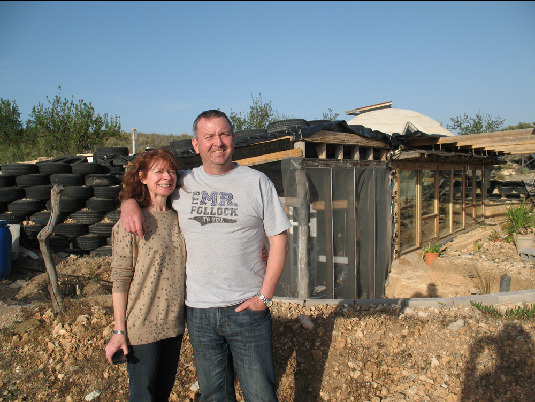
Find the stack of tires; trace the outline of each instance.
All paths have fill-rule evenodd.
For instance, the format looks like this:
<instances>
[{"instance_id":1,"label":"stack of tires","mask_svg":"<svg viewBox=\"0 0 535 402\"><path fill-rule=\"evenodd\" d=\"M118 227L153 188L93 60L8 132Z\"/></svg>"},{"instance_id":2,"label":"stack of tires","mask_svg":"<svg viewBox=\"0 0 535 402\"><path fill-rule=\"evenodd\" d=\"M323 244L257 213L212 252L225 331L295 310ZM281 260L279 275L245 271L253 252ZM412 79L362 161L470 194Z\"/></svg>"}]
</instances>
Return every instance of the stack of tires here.
<instances>
[{"instance_id":1,"label":"stack of tires","mask_svg":"<svg viewBox=\"0 0 535 402\"><path fill-rule=\"evenodd\" d=\"M0 219L15 224L21 224L21 240L29 242L30 246L37 246L37 235L49 222L51 205L50 194L53 184L60 184L64 187L60 200L60 216L53 235L49 238L51 248L55 251L61 251L76 254L89 254L99 256L111 255L111 231L114 224L119 218L117 197L121 187L124 165L119 165L119 160L112 166L118 155L124 153L124 147L117 150L113 148L97 149L97 158L108 163L88 162L85 156L68 156L34 164L5 164L0 167Z\"/></svg>"}]
</instances>

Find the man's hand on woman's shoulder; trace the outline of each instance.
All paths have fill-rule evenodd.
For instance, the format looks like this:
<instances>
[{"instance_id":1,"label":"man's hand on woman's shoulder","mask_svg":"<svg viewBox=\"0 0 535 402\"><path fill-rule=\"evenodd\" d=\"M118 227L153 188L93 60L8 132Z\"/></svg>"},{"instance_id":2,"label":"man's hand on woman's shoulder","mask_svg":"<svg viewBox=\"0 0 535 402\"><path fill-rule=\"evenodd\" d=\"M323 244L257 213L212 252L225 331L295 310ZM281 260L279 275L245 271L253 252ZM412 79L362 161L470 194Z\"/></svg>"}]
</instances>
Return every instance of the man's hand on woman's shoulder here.
<instances>
[{"instance_id":1,"label":"man's hand on woman's shoulder","mask_svg":"<svg viewBox=\"0 0 535 402\"><path fill-rule=\"evenodd\" d=\"M132 199L128 199L121 203L121 222L124 230L137 235L143 237L146 232L146 228L143 216L141 212L141 209L136 201Z\"/></svg>"}]
</instances>

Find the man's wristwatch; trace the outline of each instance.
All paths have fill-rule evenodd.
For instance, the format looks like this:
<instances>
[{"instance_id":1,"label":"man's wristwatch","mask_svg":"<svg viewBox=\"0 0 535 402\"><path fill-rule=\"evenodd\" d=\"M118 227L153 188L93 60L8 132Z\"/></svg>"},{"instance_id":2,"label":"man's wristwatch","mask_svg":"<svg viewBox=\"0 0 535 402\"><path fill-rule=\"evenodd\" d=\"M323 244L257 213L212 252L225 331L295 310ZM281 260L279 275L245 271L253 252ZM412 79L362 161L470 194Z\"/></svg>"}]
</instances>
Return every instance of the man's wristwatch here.
<instances>
[{"instance_id":1,"label":"man's wristwatch","mask_svg":"<svg viewBox=\"0 0 535 402\"><path fill-rule=\"evenodd\" d=\"M272 299L269 299L264 296L261 292L259 292L255 295L257 296L261 299L266 307L271 307L273 303Z\"/></svg>"}]
</instances>

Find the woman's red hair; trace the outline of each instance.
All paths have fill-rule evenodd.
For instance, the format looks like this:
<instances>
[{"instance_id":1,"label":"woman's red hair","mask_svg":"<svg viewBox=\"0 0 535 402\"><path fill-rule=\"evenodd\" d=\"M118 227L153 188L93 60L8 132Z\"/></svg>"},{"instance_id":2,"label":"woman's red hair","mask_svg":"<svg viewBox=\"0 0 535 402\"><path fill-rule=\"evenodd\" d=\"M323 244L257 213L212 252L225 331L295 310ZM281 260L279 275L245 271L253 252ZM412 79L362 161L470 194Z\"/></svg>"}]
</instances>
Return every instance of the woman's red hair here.
<instances>
[{"instance_id":1,"label":"woman's red hair","mask_svg":"<svg viewBox=\"0 0 535 402\"><path fill-rule=\"evenodd\" d=\"M135 199L141 207L148 207L150 204L150 196L146 185L141 182L141 178L145 176L150 169L157 163L163 163L168 168L174 169L175 171L179 171L179 165L173 153L167 149L161 148L153 150L148 150L135 158L132 164L127 169L123 179L123 185L118 197L120 202L129 199Z\"/></svg>"}]
</instances>

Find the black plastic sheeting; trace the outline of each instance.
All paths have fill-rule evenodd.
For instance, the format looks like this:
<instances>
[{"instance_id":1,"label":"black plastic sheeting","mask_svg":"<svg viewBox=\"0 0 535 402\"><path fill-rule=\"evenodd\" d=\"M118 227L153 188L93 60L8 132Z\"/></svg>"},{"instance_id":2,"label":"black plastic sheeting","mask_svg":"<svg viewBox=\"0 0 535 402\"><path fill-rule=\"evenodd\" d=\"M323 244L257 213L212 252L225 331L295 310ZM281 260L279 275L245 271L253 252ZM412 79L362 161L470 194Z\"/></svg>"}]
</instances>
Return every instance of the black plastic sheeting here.
<instances>
[{"instance_id":1,"label":"black plastic sheeting","mask_svg":"<svg viewBox=\"0 0 535 402\"><path fill-rule=\"evenodd\" d=\"M235 138L235 148L243 147L280 138L291 136L294 142L305 139L310 136L319 131L325 130L340 133L344 133L353 134L376 140L384 140L390 142L390 138L387 134L358 125L352 126L348 125L346 121L339 120L306 126L296 127L291 127L280 131L268 133L256 134ZM180 148L172 149L176 157L181 158L186 158L195 156L195 152L192 145L188 145Z\"/></svg>"}]
</instances>

